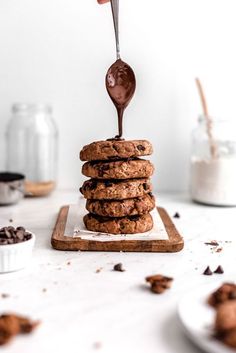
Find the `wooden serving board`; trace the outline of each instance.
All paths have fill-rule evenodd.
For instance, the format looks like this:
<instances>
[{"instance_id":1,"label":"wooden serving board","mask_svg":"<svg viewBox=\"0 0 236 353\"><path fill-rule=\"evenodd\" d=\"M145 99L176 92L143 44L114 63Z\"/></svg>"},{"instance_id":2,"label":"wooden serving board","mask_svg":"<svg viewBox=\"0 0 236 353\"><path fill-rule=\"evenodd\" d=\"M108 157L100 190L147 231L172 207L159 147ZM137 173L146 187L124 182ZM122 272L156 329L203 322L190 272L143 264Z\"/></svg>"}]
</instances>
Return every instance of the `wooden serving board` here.
<instances>
[{"instance_id":1,"label":"wooden serving board","mask_svg":"<svg viewBox=\"0 0 236 353\"><path fill-rule=\"evenodd\" d=\"M166 230L169 238L168 240L127 240L128 234L126 240L106 241L101 241L82 239L78 237L64 236L69 206L63 206L60 210L58 216L52 235L51 242L53 248L58 250L75 251L81 250L82 251L114 251L137 252L177 252L182 250L184 246L184 242L183 239L177 230L170 217L164 208L157 208Z\"/></svg>"}]
</instances>

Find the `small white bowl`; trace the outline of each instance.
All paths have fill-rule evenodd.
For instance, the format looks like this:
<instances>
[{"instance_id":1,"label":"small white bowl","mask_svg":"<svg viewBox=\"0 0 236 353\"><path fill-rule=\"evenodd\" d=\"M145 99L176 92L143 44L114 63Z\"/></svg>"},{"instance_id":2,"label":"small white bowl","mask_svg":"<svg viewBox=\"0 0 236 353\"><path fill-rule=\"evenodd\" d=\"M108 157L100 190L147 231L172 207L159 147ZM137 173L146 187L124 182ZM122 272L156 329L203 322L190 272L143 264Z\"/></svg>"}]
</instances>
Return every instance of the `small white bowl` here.
<instances>
[{"instance_id":1,"label":"small white bowl","mask_svg":"<svg viewBox=\"0 0 236 353\"><path fill-rule=\"evenodd\" d=\"M22 269L27 266L31 259L33 247L34 247L35 240L35 236L33 233L29 233L31 234L31 238L30 239L23 242L18 243L14 244L0 245L0 273L3 273L16 271Z\"/></svg>"}]
</instances>

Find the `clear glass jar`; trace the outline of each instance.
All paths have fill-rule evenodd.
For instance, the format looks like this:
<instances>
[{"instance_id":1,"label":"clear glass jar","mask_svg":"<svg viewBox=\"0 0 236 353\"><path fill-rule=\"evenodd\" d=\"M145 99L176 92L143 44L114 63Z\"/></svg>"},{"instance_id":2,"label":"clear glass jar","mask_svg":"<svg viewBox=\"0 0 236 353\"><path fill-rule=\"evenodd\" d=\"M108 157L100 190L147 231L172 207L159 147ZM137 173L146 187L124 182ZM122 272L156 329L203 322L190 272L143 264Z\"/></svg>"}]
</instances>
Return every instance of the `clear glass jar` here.
<instances>
[{"instance_id":1,"label":"clear glass jar","mask_svg":"<svg viewBox=\"0 0 236 353\"><path fill-rule=\"evenodd\" d=\"M55 186L57 167L58 134L56 126L52 116L52 110L51 106L43 104L26 104L18 103L13 105L12 110L12 117L9 122L6 135L7 139L7 170L20 173L26 175L26 190L34 195L43 195L49 193Z\"/></svg>"},{"instance_id":2,"label":"clear glass jar","mask_svg":"<svg viewBox=\"0 0 236 353\"><path fill-rule=\"evenodd\" d=\"M223 120L216 120L212 119L211 130L211 134L212 138L210 139L207 130L206 118L203 116L199 116L198 125L194 130L192 134L191 172L190 181L190 190L192 199L195 201L211 205L224 206L236 206L236 126L231 121Z\"/></svg>"}]
</instances>

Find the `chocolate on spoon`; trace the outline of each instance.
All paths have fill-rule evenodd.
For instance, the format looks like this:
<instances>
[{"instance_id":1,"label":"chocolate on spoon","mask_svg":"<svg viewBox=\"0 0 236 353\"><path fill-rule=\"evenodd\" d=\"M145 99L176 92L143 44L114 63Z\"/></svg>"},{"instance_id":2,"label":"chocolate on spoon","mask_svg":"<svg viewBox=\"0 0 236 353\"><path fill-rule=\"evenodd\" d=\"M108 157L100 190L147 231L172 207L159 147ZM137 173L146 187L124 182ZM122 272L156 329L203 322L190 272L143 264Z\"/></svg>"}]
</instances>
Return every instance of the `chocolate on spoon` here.
<instances>
[{"instance_id":1,"label":"chocolate on spoon","mask_svg":"<svg viewBox=\"0 0 236 353\"><path fill-rule=\"evenodd\" d=\"M123 132L123 116L125 108L127 107L134 94L136 86L135 74L130 66L121 60L120 55L119 37L118 24L119 0L110 0L111 4L115 34L116 42L116 50L117 58L116 62L112 64L107 73L105 82L107 91L116 108L118 116L118 135L114 138L121 139Z\"/></svg>"},{"instance_id":2,"label":"chocolate on spoon","mask_svg":"<svg viewBox=\"0 0 236 353\"><path fill-rule=\"evenodd\" d=\"M108 70L106 77L106 87L107 91L117 110L118 118L118 124L119 132L116 138L122 138L123 128L122 124L123 122L123 114L125 109L128 105L134 94L136 86L136 82L134 73L131 67L120 59L118 59Z\"/></svg>"}]
</instances>

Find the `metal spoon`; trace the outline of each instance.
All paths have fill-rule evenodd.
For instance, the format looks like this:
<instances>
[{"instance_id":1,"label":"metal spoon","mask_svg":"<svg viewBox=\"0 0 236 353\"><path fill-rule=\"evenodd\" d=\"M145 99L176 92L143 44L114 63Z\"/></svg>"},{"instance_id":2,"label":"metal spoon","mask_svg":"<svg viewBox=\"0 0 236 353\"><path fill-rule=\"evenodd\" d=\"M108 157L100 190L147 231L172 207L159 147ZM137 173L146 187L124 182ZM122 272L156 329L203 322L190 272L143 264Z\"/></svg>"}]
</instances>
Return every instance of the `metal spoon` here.
<instances>
[{"instance_id":1,"label":"metal spoon","mask_svg":"<svg viewBox=\"0 0 236 353\"><path fill-rule=\"evenodd\" d=\"M117 136L114 137L118 139L122 137L123 129L123 114L125 109L128 105L134 94L136 86L135 74L130 66L121 60L120 56L119 33L119 0L110 0L111 4L112 13L115 33L116 45L116 54L117 58L116 62L111 65L107 72L105 82L107 91L117 110L118 118L118 130L119 132Z\"/></svg>"}]
</instances>

